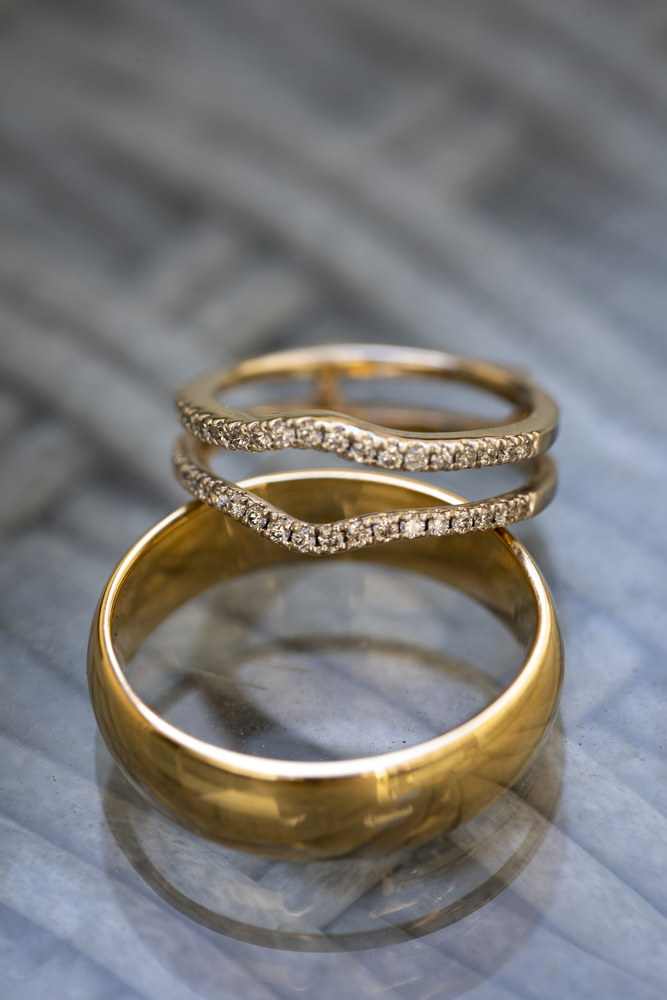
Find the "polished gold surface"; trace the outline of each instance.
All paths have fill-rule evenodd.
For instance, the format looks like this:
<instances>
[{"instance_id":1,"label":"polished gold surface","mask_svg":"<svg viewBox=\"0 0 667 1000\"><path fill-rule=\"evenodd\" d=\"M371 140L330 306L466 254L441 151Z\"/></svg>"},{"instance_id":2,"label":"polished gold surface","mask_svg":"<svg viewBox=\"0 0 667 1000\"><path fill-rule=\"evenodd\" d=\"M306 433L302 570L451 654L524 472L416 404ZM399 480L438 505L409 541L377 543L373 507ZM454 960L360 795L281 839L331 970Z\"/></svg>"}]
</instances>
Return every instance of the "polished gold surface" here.
<instances>
[{"instance_id":1,"label":"polished gold surface","mask_svg":"<svg viewBox=\"0 0 667 1000\"><path fill-rule=\"evenodd\" d=\"M285 550L197 502L172 513L135 544L115 570L103 594L92 628L89 652L89 684L95 712L105 740L126 774L164 811L198 833L220 843L271 856L300 859L338 857L353 853L377 853L426 840L472 818L516 782L544 741L556 709L562 677L562 647L553 606L542 577L523 547L503 531L407 541L400 547L384 546L334 557L402 567L444 582L479 600L504 621L526 649L525 663L504 693L469 721L428 742L377 756L345 761L295 762L248 756L197 740L165 721L147 706L132 689L122 669L149 633L176 608L220 580L272 565L304 559L302 555ZM445 491L375 473L299 472L249 480L242 483L268 502L286 507L297 498L305 517L316 518L323 506L336 506L341 517L360 502L372 508L429 502L452 503L460 499Z\"/></svg>"},{"instance_id":2,"label":"polished gold surface","mask_svg":"<svg viewBox=\"0 0 667 1000\"><path fill-rule=\"evenodd\" d=\"M237 853L180 829L175 837L174 825L130 788L115 767L109 771L105 817L120 849L151 889L183 914L218 933L267 947L299 952L365 951L420 937L463 920L481 908L515 880L541 846L549 830L549 821L559 801L563 752L562 734L555 724L542 751L513 788L468 823L428 842L375 857L362 857L306 863L275 860L268 865L270 888L247 876L248 865L260 867L264 860ZM327 885L324 901L313 882L314 873ZM332 919L316 919L318 905L337 915ZM362 886L370 886L369 891L358 898Z\"/></svg>"},{"instance_id":3,"label":"polished gold surface","mask_svg":"<svg viewBox=\"0 0 667 1000\"><path fill-rule=\"evenodd\" d=\"M330 452L360 464L412 471L425 471L475 468L521 461L548 450L557 433L558 409L554 401L524 371L436 350L379 345L345 344L288 350L250 359L237 365L193 379L179 390L176 397L178 413L185 428L203 441L233 450L259 451L298 447ZM463 437L460 429L438 430L423 428L416 429L408 422L389 427L359 417L356 407L348 405L341 390L341 380L388 380L409 377L436 379L480 388L512 404L513 411L508 422L480 427L477 419ZM311 379L316 387L311 405L267 414L265 405L251 413L226 405L220 396L234 387L270 380L291 381Z\"/></svg>"}]
</instances>

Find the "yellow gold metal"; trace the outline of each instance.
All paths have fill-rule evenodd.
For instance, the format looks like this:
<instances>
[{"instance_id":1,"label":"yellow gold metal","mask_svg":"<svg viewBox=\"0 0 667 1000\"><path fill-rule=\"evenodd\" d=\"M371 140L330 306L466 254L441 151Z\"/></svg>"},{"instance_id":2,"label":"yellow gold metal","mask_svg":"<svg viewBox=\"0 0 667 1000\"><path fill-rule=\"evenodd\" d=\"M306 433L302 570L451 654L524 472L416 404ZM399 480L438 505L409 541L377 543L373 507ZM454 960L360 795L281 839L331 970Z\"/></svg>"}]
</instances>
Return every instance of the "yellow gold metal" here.
<instances>
[{"instance_id":1,"label":"yellow gold metal","mask_svg":"<svg viewBox=\"0 0 667 1000\"><path fill-rule=\"evenodd\" d=\"M247 360L233 367L191 380L177 393L176 404L183 427L204 442L233 450L260 451L297 447L330 452L360 464L409 471L433 471L483 467L521 461L545 453L557 434L558 409L553 399L520 370L434 350L380 345L343 344L289 350ZM509 422L495 426L480 426L475 420L462 437L458 420L455 429L445 429L446 413L441 413L440 429L433 429L433 414L423 427L412 427L408 421L391 428L360 417L355 406L346 404L338 386L342 378L387 380L408 377L426 377L462 383L481 388L513 404L514 412ZM316 390L313 407L283 408L269 414L265 405L248 412L227 406L219 397L228 389L268 379L274 381L314 380Z\"/></svg>"},{"instance_id":2,"label":"yellow gold metal","mask_svg":"<svg viewBox=\"0 0 667 1000\"><path fill-rule=\"evenodd\" d=\"M481 602L504 621L526 649L524 664L503 694L469 721L425 743L365 759L322 762L293 762L246 755L197 740L161 718L142 701L130 685L122 668L153 629L179 606L216 583L243 573L307 558L272 543L232 518L222 518L206 504L193 503L170 514L134 545L114 571L102 595L92 627L89 650L89 685L97 721L109 748L127 775L159 808L199 834L231 847L276 857L302 859L338 857L354 853L377 853L424 841L470 819L497 798L519 778L544 741L556 711L562 676L562 645L552 602L540 572L521 544L503 530L407 541L401 546L380 546L334 557L408 569L452 585ZM370 472L300 471L247 480L241 484L268 503L285 508L298 501L303 516L317 521L323 510L340 518L361 506L370 509L460 502L456 495L417 482Z\"/></svg>"}]
</instances>

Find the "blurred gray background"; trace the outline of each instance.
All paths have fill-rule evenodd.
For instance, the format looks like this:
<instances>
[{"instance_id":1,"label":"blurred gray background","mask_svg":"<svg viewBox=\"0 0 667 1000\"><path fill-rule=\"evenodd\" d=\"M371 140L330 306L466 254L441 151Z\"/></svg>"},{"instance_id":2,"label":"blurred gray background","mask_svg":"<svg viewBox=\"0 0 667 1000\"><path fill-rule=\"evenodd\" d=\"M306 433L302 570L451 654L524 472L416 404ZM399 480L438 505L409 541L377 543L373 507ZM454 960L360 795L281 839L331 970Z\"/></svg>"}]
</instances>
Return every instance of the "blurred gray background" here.
<instances>
[{"instance_id":1,"label":"blurred gray background","mask_svg":"<svg viewBox=\"0 0 667 1000\"><path fill-rule=\"evenodd\" d=\"M15 2L0 6L0 566L3 685L1 724L0 970L6 998L181 998L384 997L396 1000L661 997L667 975L665 692L666 615L665 448L667 349L667 5L661 0L190 0ZM182 500L169 471L173 390L187 377L214 365L282 346L344 340L383 341L438 347L523 364L562 404L561 491L553 509L518 532L538 558L556 595L567 645L567 675L556 752L560 797L532 800L447 843L438 859L374 869L283 869L212 854L167 824L163 830L114 773L98 740L85 686L85 645L95 600L114 563L137 536ZM210 884L209 863L233 891L234 920L213 919L214 904L186 901L195 883ZM424 907L398 936L355 939L354 928L386 930L392 911ZM187 877L164 875L182 849ZM463 891L473 857L480 871ZM269 469L272 458L258 458L248 468Z\"/></svg>"}]
</instances>

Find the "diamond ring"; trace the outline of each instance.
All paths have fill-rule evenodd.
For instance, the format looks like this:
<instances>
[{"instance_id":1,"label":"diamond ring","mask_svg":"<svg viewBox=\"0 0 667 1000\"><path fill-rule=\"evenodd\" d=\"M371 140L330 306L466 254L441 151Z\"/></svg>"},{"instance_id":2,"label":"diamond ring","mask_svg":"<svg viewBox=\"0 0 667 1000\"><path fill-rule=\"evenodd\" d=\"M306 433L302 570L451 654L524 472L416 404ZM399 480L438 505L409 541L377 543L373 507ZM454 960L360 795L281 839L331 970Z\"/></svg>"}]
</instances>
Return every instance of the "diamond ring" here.
<instances>
[{"instance_id":1,"label":"diamond ring","mask_svg":"<svg viewBox=\"0 0 667 1000\"><path fill-rule=\"evenodd\" d=\"M265 355L190 381L177 392L176 405L183 427L200 440L230 450L258 452L295 447L329 452L362 465L413 472L468 469L525 461L547 451L557 434L558 410L554 400L522 371L434 350L389 346L348 344L297 349ZM357 416L340 391L341 380L378 382L415 377L476 387L512 404L514 410L508 422L487 426L476 421L463 434L460 429L423 429L407 418L403 427L390 427ZM225 392L261 382L300 383L308 379L315 383L314 403L304 408L302 400L267 412L266 406L245 412L220 401ZM437 409L431 419L436 425L448 422Z\"/></svg>"},{"instance_id":2,"label":"diamond ring","mask_svg":"<svg viewBox=\"0 0 667 1000\"><path fill-rule=\"evenodd\" d=\"M355 504L355 514L333 522L314 523L292 515L255 495L252 490L231 482L212 472L210 462L216 448L185 434L176 441L172 454L173 466L177 479L193 496L285 548L313 555L324 555L407 539L425 538L487 530L512 524L536 515L550 502L556 487L556 466L548 456L541 456L527 464L530 471L528 480L518 488L483 501L475 502L462 501L456 504L420 506L412 509L368 511ZM308 474L303 472L304 489Z\"/></svg>"}]
</instances>

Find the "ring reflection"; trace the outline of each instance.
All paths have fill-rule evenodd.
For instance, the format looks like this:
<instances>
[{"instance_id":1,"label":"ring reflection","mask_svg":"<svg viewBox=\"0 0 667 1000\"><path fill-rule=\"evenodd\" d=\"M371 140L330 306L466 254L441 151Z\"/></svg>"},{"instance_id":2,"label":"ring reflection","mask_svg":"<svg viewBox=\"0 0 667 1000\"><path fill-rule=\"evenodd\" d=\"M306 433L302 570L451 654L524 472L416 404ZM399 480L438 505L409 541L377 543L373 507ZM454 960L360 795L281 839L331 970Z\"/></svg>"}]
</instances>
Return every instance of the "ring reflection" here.
<instances>
[{"instance_id":1,"label":"ring reflection","mask_svg":"<svg viewBox=\"0 0 667 1000\"><path fill-rule=\"evenodd\" d=\"M515 640L484 608L455 591L411 574L389 573L371 565L348 567L333 564L309 569L284 567L229 582L187 605L156 631L131 666L133 685L158 712L195 736L249 753L292 759L330 759L378 753L427 739L477 713L511 680L523 658ZM562 741L555 728L538 759L515 787L473 821L423 846L373 859L345 859L305 864L271 861L214 845L176 826L144 803L114 768L106 778L106 814L112 831L133 866L157 893L192 919L229 936L275 948L315 951L366 949L429 933L471 914L508 885L534 854L545 834L559 795Z\"/></svg>"}]
</instances>

